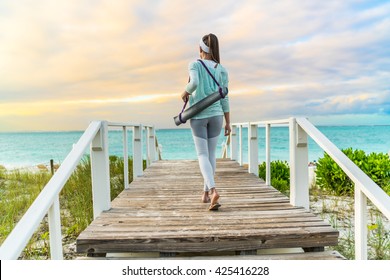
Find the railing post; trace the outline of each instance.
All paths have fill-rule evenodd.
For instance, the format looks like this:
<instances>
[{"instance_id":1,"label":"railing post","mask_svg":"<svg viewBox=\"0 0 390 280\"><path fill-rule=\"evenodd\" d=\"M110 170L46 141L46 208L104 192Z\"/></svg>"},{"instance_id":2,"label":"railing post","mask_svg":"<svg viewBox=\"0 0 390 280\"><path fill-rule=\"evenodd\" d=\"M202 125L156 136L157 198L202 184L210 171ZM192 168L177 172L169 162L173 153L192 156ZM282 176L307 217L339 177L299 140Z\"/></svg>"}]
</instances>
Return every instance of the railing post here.
<instances>
[{"instance_id":1,"label":"railing post","mask_svg":"<svg viewBox=\"0 0 390 280\"><path fill-rule=\"evenodd\" d=\"M251 173L256 174L254 175L258 176L258 164L258 125L256 124L250 124L249 122L248 127L248 172Z\"/></svg>"},{"instance_id":2,"label":"railing post","mask_svg":"<svg viewBox=\"0 0 390 280\"><path fill-rule=\"evenodd\" d=\"M162 148L160 148L161 146L159 145L157 137L155 137L155 144L156 156L156 160L162 160Z\"/></svg>"},{"instance_id":3,"label":"railing post","mask_svg":"<svg viewBox=\"0 0 390 280\"><path fill-rule=\"evenodd\" d=\"M236 161L238 159L237 150L238 146L237 139L237 127L234 125L232 125L232 129L230 137L230 157L231 159Z\"/></svg>"},{"instance_id":4,"label":"railing post","mask_svg":"<svg viewBox=\"0 0 390 280\"><path fill-rule=\"evenodd\" d=\"M149 138L150 130L149 132L149 127L145 126L144 129L144 130L146 137L145 149L146 157L146 167L149 167L151 162L150 157L150 153Z\"/></svg>"},{"instance_id":5,"label":"railing post","mask_svg":"<svg viewBox=\"0 0 390 280\"><path fill-rule=\"evenodd\" d=\"M129 188L129 173L128 154L128 142L127 127L125 126L123 126L123 149L124 167L124 188L127 189Z\"/></svg>"},{"instance_id":6,"label":"railing post","mask_svg":"<svg viewBox=\"0 0 390 280\"><path fill-rule=\"evenodd\" d=\"M137 126L134 126L133 139L133 178L144 175L143 174L143 152L142 154L143 140L142 133L143 129L141 124Z\"/></svg>"},{"instance_id":7,"label":"railing post","mask_svg":"<svg viewBox=\"0 0 390 280\"><path fill-rule=\"evenodd\" d=\"M227 159L228 157L228 151L230 144L230 136L231 138L230 134L226 137L226 141L223 142L221 146L222 146L222 151L221 158L223 159Z\"/></svg>"},{"instance_id":8,"label":"railing post","mask_svg":"<svg viewBox=\"0 0 390 280\"><path fill-rule=\"evenodd\" d=\"M61 222L59 200L59 196L57 195L53 202L53 203L49 209L48 214L49 233L50 239L50 249L51 259L56 260L62 260L63 258L62 238L61 229Z\"/></svg>"},{"instance_id":9,"label":"railing post","mask_svg":"<svg viewBox=\"0 0 390 280\"><path fill-rule=\"evenodd\" d=\"M243 128L242 130L242 126L240 123L239 128L239 136L240 134L239 139L239 163L241 167L243 164L243 139L242 132Z\"/></svg>"},{"instance_id":10,"label":"railing post","mask_svg":"<svg viewBox=\"0 0 390 280\"><path fill-rule=\"evenodd\" d=\"M151 158L152 162L158 160L158 156L157 153L158 153L156 145L155 145L157 137L156 136L156 130L154 125L151 129L152 133L151 134L152 138L150 140L152 141L150 142L151 148Z\"/></svg>"},{"instance_id":11,"label":"railing post","mask_svg":"<svg viewBox=\"0 0 390 280\"><path fill-rule=\"evenodd\" d=\"M367 260L367 198L365 194L361 190L360 186L357 184L355 184L354 197L355 195L355 260Z\"/></svg>"},{"instance_id":12,"label":"railing post","mask_svg":"<svg viewBox=\"0 0 390 280\"><path fill-rule=\"evenodd\" d=\"M270 143L270 124L267 123L265 127L265 131L266 135L265 137L266 143L265 142L266 154L266 185L270 186L271 184L271 159L270 148L271 150Z\"/></svg>"},{"instance_id":13,"label":"railing post","mask_svg":"<svg viewBox=\"0 0 390 280\"><path fill-rule=\"evenodd\" d=\"M106 121L102 121L100 130L98 131L91 144L91 169L92 185L93 203L93 207L94 219L96 219L100 214L103 211L110 209L110 178L109 167L108 144L108 126Z\"/></svg>"},{"instance_id":14,"label":"railing post","mask_svg":"<svg viewBox=\"0 0 390 280\"><path fill-rule=\"evenodd\" d=\"M308 155L307 138L307 134L296 122L296 118L290 118L289 128L290 148L290 203L295 206L300 206L304 207L309 211L309 194L308 171Z\"/></svg>"},{"instance_id":15,"label":"railing post","mask_svg":"<svg viewBox=\"0 0 390 280\"><path fill-rule=\"evenodd\" d=\"M155 138L155 128L153 127L147 127L147 166L151 166L150 165L154 160L155 162L156 157Z\"/></svg>"}]
</instances>

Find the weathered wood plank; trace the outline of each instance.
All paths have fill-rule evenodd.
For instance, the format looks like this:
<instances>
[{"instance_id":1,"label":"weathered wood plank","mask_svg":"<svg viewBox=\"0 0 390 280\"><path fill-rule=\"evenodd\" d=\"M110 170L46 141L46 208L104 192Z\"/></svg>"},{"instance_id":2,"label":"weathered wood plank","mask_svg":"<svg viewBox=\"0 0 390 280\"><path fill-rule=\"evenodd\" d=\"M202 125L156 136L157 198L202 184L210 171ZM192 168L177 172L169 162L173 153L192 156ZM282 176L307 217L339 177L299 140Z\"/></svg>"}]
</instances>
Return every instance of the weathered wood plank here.
<instances>
[{"instance_id":1,"label":"weathered wood plank","mask_svg":"<svg viewBox=\"0 0 390 280\"><path fill-rule=\"evenodd\" d=\"M234 225L237 223L235 219L208 219L204 217L193 217L189 216L179 217L171 217L168 219L157 217L138 217L117 215L113 216L110 215L106 218L99 218L94 221L94 225L103 225L109 223L121 223L138 226L143 224L148 225L153 225L154 222L157 225L173 225L177 226L184 225L188 225L188 219L191 219L191 222L197 223L201 223L204 225L217 225L215 224L227 225L231 224ZM279 217L275 216L275 217L258 218L246 217L240 217L241 224L264 224L268 223L277 224L281 223L318 222L324 222L319 218L314 216L306 217Z\"/></svg>"},{"instance_id":2,"label":"weathered wood plank","mask_svg":"<svg viewBox=\"0 0 390 280\"><path fill-rule=\"evenodd\" d=\"M251 236L243 237L241 236L221 239L211 238L205 238L201 240L197 239L183 238L178 239L168 238L164 240L158 239L158 240L143 238L129 240L127 239L118 239L107 242L104 240L81 240L77 245L82 252L92 248L97 253L110 251L111 252L199 252L222 251L232 251L277 248L311 247L314 243L317 246L337 245L337 241L335 241L334 236L328 236L324 235L319 238L311 236L305 236L305 238L289 238L281 236L274 239L261 239ZM296 247L291 247L292 243Z\"/></svg>"},{"instance_id":3,"label":"weathered wood plank","mask_svg":"<svg viewBox=\"0 0 390 280\"><path fill-rule=\"evenodd\" d=\"M323 252L297 253L275 254L268 254L246 255L222 255L200 256L193 256L189 255L181 256L178 254L174 257L169 257L165 260L346 260L341 254L336 251L325 251ZM94 260L98 259L105 260L113 260L146 259L153 259L152 257L140 256L136 257L126 256L110 256L103 258L93 258L81 257L77 260ZM164 260L164 257L159 259Z\"/></svg>"},{"instance_id":4,"label":"weathered wood plank","mask_svg":"<svg viewBox=\"0 0 390 280\"><path fill-rule=\"evenodd\" d=\"M177 240L181 240L181 238L203 239L211 238L209 237L220 239L224 238L229 239L233 239L239 237L263 238L272 239L281 236L299 238L310 236L314 238L319 236L332 235L338 235L331 226L326 227L306 226L308 227L275 228L252 228L238 229L240 228L232 229L215 229L211 228L207 230L201 230L197 229L193 230L183 230L179 231L175 230L155 231L147 231L129 232L125 229L108 229L91 225L90 231L83 233L82 237L86 237L100 239L110 238L110 240L121 239L128 239L128 240L145 237L152 239L176 238ZM95 235L98 231L99 235ZM315 246L307 246L310 247L317 247Z\"/></svg>"},{"instance_id":5,"label":"weathered wood plank","mask_svg":"<svg viewBox=\"0 0 390 280\"><path fill-rule=\"evenodd\" d=\"M162 225L157 223L154 225L149 224L147 225L136 224L135 226L128 225L123 221L118 222L111 222L100 224L95 224L89 229L93 231L108 232L111 234L115 234L118 232L125 232L130 235L137 235L140 231L143 234L149 234L159 236L155 231L157 227L160 232L177 232L177 234L188 235L198 231L206 231L211 235L227 231L234 232L237 228L237 224L211 224L203 225L205 224L185 225ZM303 229L315 227L327 227L326 223L321 221L319 222L315 222L283 223L253 224L249 223L240 225L247 230L255 230L262 231L265 229L273 229L279 231L286 229L298 228Z\"/></svg>"}]
</instances>

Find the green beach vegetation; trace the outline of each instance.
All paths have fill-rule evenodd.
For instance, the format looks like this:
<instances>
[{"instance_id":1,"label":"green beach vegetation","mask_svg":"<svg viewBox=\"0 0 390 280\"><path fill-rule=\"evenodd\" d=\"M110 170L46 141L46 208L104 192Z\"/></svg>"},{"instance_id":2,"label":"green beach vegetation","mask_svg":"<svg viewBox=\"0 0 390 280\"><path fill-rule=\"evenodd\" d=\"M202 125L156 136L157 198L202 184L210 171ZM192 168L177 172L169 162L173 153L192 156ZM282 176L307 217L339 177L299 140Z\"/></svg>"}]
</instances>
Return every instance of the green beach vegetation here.
<instances>
[{"instance_id":1,"label":"green beach vegetation","mask_svg":"<svg viewBox=\"0 0 390 280\"><path fill-rule=\"evenodd\" d=\"M331 248L338 251L348 259L354 259L354 239L353 218L354 214L353 193L353 184L326 153L318 162L316 169L316 182L310 187L311 210L340 231L339 245ZM77 237L89 224L93 220L92 200L91 163L89 157L85 157L76 168L60 195L61 220L65 259L75 259L75 241ZM39 171L17 170L7 170L0 165L0 244L2 243L51 177L51 173L43 168ZM390 242L389 221L369 203L369 216L368 233L369 259L390 259ZM347 149L342 151L349 157L380 186L390 195L390 157L385 154L367 154L358 150ZM21 259L48 259L50 254L48 225L46 217L21 255ZM272 161L271 166L271 184L284 194L289 195L289 164L285 161ZM116 156L110 156L111 199L115 198L123 189L124 180L123 175L123 159ZM265 162L259 165L259 177L265 179ZM132 182L132 159L129 158L129 182Z\"/></svg>"},{"instance_id":2,"label":"green beach vegetation","mask_svg":"<svg viewBox=\"0 0 390 280\"><path fill-rule=\"evenodd\" d=\"M278 161L273 161L270 163L271 169L271 185L282 193L286 195L287 196L289 196L290 188L290 181L289 183L290 177L290 171L289 166L287 161L283 161L277 160ZM266 176L266 163L264 162L259 165L259 177L265 180Z\"/></svg>"},{"instance_id":3,"label":"green beach vegetation","mask_svg":"<svg viewBox=\"0 0 390 280\"><path fill-rule=\"evenodd\" d=\"M316 179L315 186L325 193L340 196L346 195L351 197L354 193L354 183L328 154L325 152L323 157L319 159L316 165ZM390 196L390 155L383 153L373 153L367 154L361 150L354 150L351 148L341 150L346 155L364 172ZM289 169L289 165L287 161L276 160L271 162L271 185L278 190L288 196L289 194L289 182L290 178ZM265 180L266 168L265 161L259 165L259 177Z\"/></svg>"},{"instance_id":4,"label":"green beach vegetation","mask_svg":"<svg viewBox=\"0 0 390 280\"><path fill-rule=\"evenodd\" d=\"M16 224L38 195L49 180L52 175L48 172L31 172L19 170L8 171L4 168L0 168L0 190L1 194L0 207L0 242L2 243L6 237L12 230ZM38 242L45 241L47 246L42 246L42 254L47 254L48 247L47 243L48 239L48 233L45 237L45 230L40 230L39 234L36 234L28 246L23 257L30 258L34 241Z\"/></svg>"},{"instance_id":5,"label":"green beach vegetation","mask_svg":"<svg viewBox=\"0 0 390 280\"><path fill-rule=\"evenodd\" d=\"M361 150L353 150L352 148L351 148L341 150L346 155L364 172L390 196L390 158L388 154L380 153L373 153L367 154ZM323 157L318 160L316 171L316 185L322 189L330 192L336 195L354 195L354 184L352 181L326 152Z\"/></svg>"},{"instance_id":6,"label":"green beach vegetation","mask_svg":"<svg viewBox=\"0 0 390 280\"><path fill-rule=\"evenodd\" d=\"M353 199L354 195L354 184L328 154L324 153L324 156L319 159L316 168L316 180L310 189L310 206L312 211L323 219L327 221L340 232L339 241L339 245L330 248L339 252L348 259L354 259L354 203ZM367 154L361 150L355 150L350 148L341 150L390 196L390 155L382 153L373 153ZM368 201L369 224L367 225L368 233L368 237L369 259L390 259L390 222ZM289 166L287 161L273 161L271 164L271 185L286 195L289 196ZM259 164L259 177L265 180L265 163Z\"/></svg>"},{"instance_id":7,"label":"green beach vegetation","mask_svg":"<svg viewBox=\"0 0 390 280\"><path fill-rule=\"evenodd\" d=\"M60 194L60 202L63 242L66 245L72 245L68 248L64 248L64 257L71 260L74 256L74 243L78 235L89 225L93 218L92 193L91 170L91 163L89 157L85 157L77 167L71 176ZM0 167L0 192L1 196L0 207L0 243L2 243L15 226L20 219L30 206L43 188L51 178L51 173L44 169L40 171L16 170L7 171L4 167ZM49 232L47 218L45 218L25 249L20 257L23 259L45 259L49 258ZM123 190L124 182L123 171L124 167L124 163L123 159L116 156L110 156L111 199L113 199ZM129 182L132 182L132 159L129 157ZM147 163L144 160L144 169Z\"/></svg>"}]
</instances>

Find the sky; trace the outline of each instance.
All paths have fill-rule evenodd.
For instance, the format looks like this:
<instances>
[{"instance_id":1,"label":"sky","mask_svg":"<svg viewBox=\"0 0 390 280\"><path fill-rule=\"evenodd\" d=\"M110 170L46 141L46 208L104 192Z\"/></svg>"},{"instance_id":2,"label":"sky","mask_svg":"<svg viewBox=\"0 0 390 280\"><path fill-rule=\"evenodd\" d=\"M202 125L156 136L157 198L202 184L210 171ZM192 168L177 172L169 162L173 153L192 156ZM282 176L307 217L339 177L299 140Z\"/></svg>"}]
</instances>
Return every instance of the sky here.
<instances>
[{"instance_id":1,"label":"sky","mask_svg":"<svg viewBox=\"0 0 390 280\"><path fill-rule=\"evenodd\" d=\"M188 1L176 0L86 1L0 0L0 131L84 130L92 120L152 124L159 128L175 128L173 118L181 109L183 103L180 97L188 79L188 64L199 57L198 41L204 34L215 33L219 38L221 62L229 71L229 94L232 122L241 122L278 119L304 115L316 125L341 125L390 124L390 1L360 0L310 0L283 0L273 1L260 0ZM179 128L189 128L188 123Z\"/></svg>"}]
</instances>

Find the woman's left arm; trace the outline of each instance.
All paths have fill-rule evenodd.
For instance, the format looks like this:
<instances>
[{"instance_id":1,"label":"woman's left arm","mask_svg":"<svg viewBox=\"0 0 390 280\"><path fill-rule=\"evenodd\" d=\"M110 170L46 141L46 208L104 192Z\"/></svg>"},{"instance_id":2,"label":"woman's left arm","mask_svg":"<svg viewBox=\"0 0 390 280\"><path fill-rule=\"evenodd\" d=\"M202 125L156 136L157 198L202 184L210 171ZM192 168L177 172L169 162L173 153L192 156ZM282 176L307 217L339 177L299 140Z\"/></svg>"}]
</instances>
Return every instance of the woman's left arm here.
<instances>
[{"instance_id":1,"label":"woman's left arm","mask_svg":"<svg viewBox=\"0 0 390 280\"><path fill-rule=\"evenodd\" d=\"M225 97L220 100L223 112L224 112L225 120L225 131L224 135L227 136L231 133L230 118L230 112L229 97L227 94ZM226 70L224 68L223 71L221 73L221 86L224 88L228 88L228 74Z\"/></svg>"},{"instance_id":2,"label":"woman's left arm","mask_svg":"<svg viewBox=\"0 0 390 280\"><path fill-rule=\"evenodd\" d=\"M224 135L227 136L231 133L230 118L230 112L226 112L224 113L225 119L225 124Z\"/></svg>"}]
</instances>

